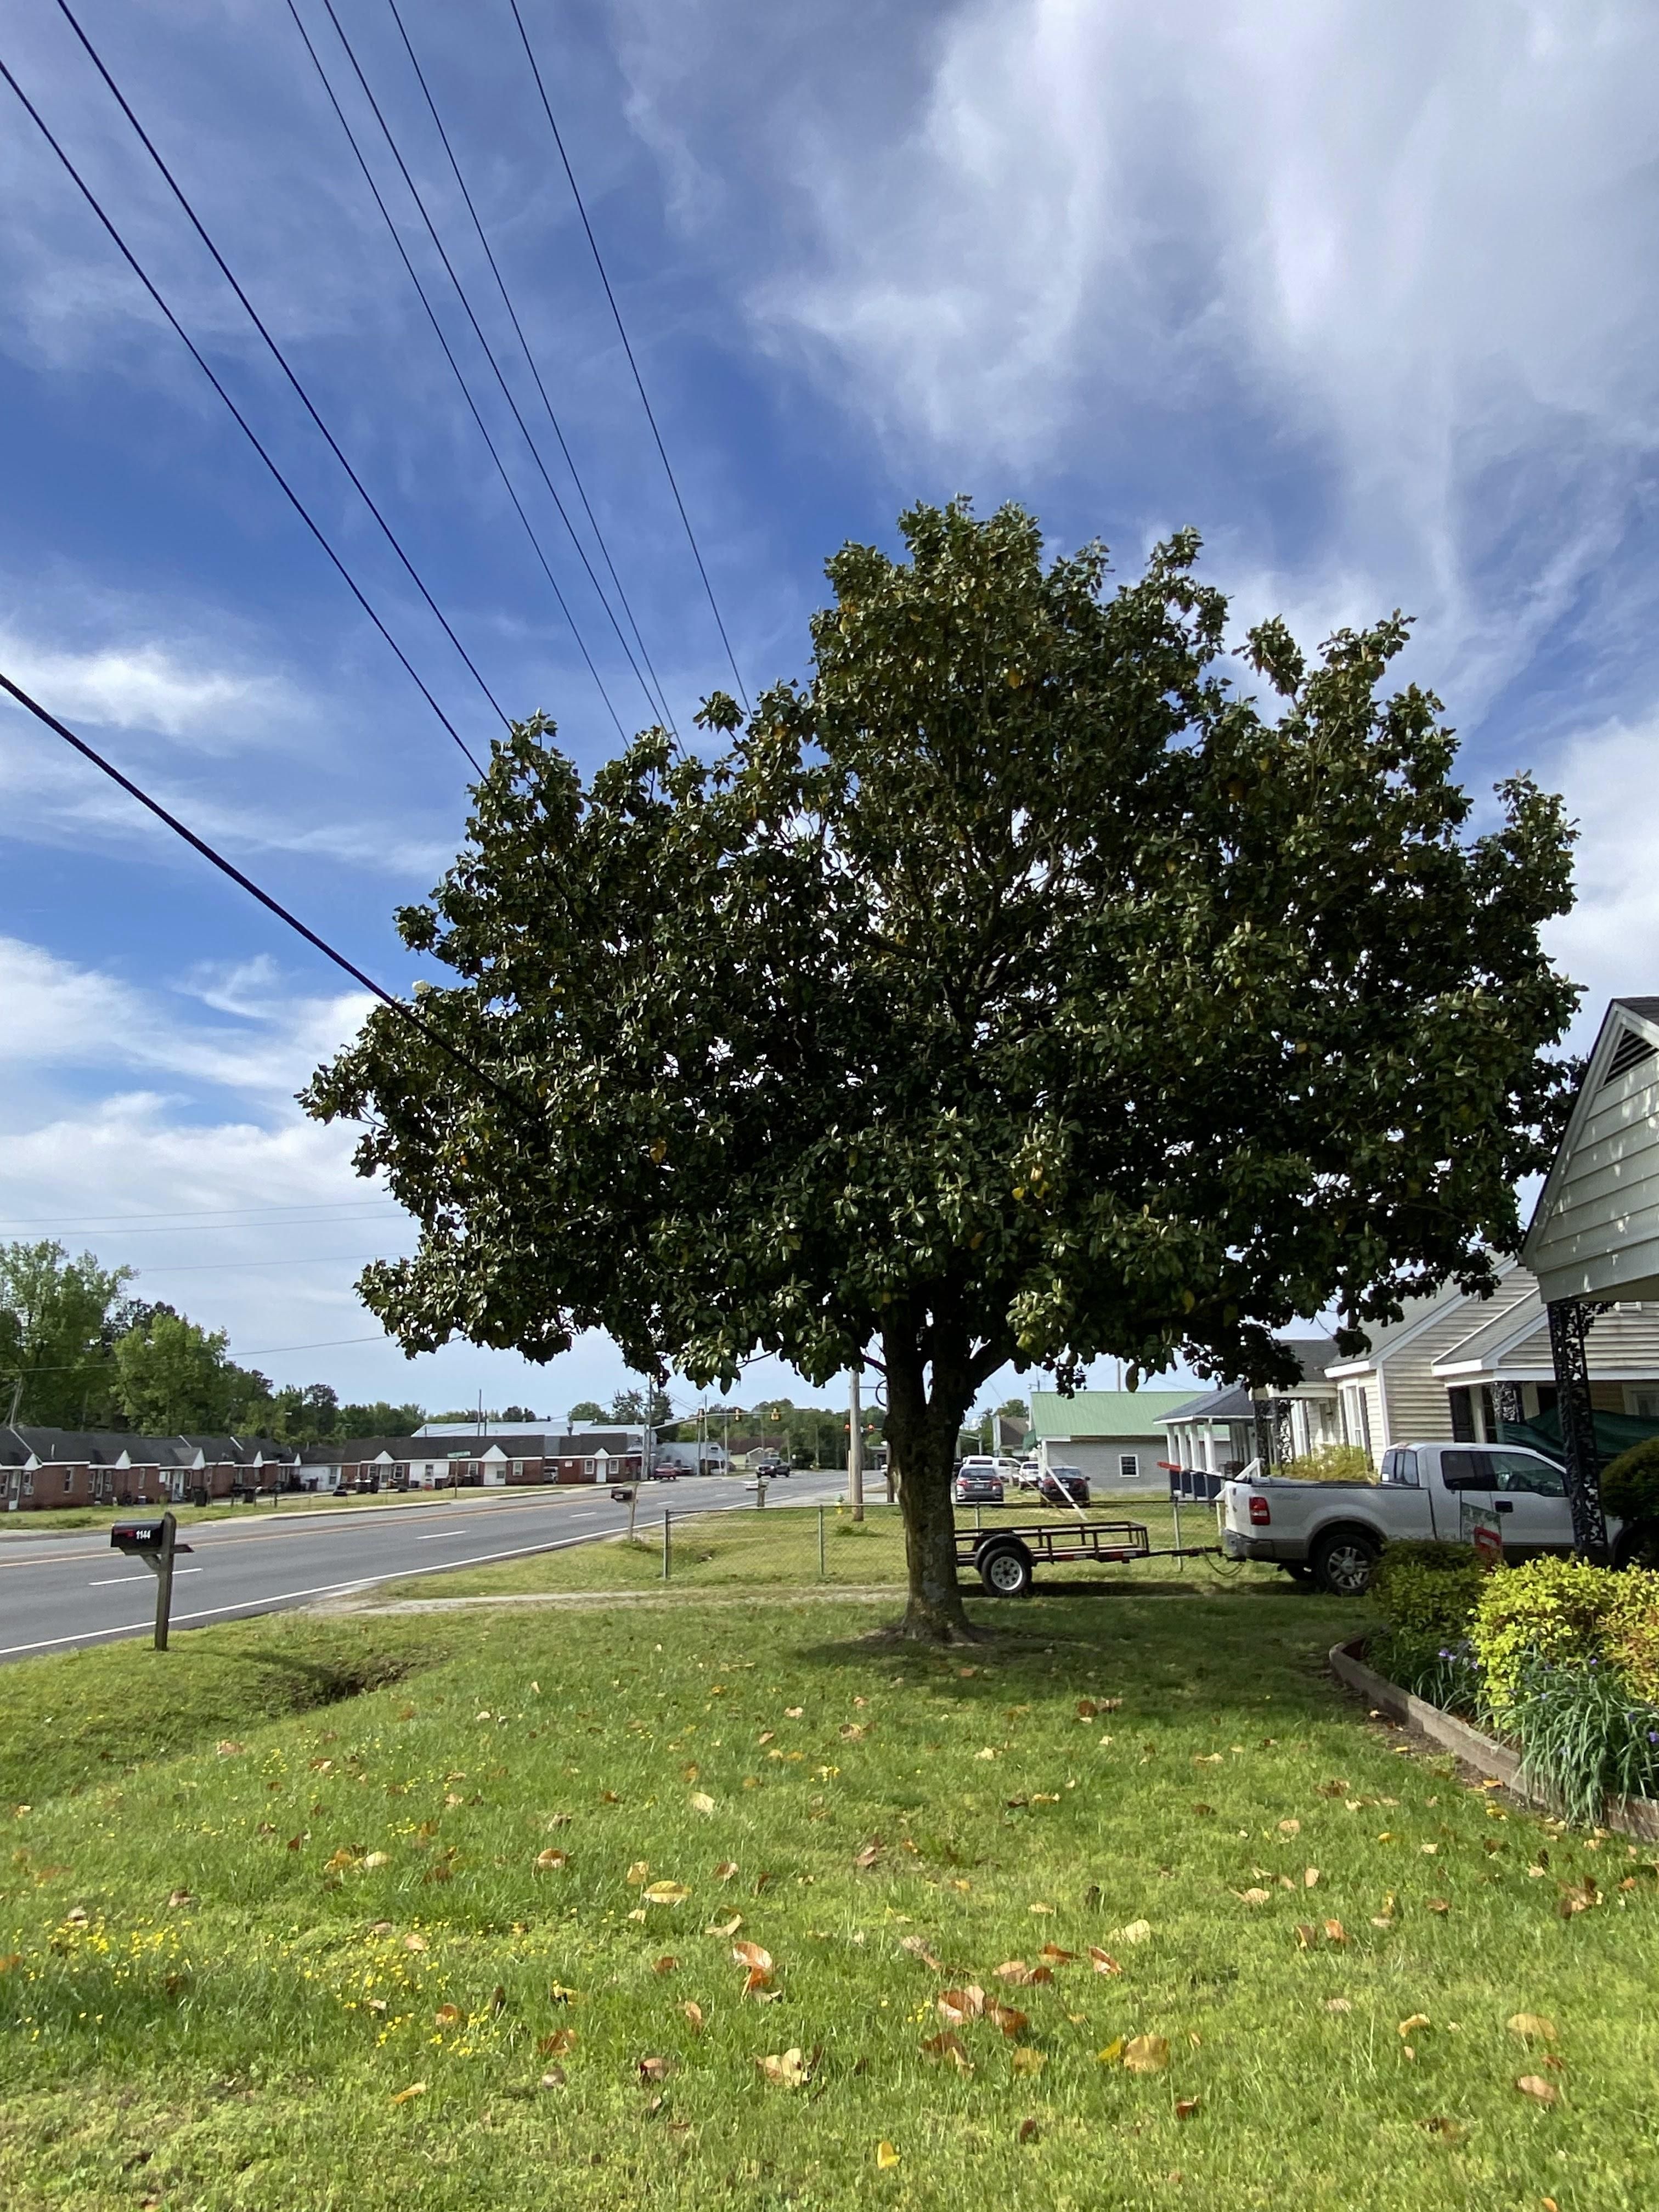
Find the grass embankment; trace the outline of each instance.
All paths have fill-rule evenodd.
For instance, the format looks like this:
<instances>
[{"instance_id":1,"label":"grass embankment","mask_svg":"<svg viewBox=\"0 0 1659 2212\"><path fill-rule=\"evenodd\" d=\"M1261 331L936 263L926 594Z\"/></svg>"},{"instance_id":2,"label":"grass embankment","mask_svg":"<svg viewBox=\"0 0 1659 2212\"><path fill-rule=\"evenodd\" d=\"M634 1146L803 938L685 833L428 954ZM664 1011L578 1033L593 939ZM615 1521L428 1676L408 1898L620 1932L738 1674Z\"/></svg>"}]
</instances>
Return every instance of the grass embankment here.
<instances>
[{"instance_id":1,"label":"grass embankment","mask_svg":"<svg viewBox=\"0 0 1659 2212\"><path fill-rule=\"evenodd\" d=\"M640 1510L634 1541L598 1541L494 1565L386 1585L383 1597L416 1599L662 1589L662 1512L671 1513L669 1585L674 1589L714 1590L773 1585L902 1588L905 1579L902 1534L897 1508L872 1504L860 1525L831 1505L825 1508L822 1576L817 1507L776 1506L684 1516L653 1493L649 1510ZM1272 1567L1156 1559L1117 1568L1077 1562L1038 1566L1039 1583L1050 1589L1073 1582L1121 1592L1157 1588L1172 1595L1183 1587L1207 1591L1274 1585L1285 1580ZM1146 1525L1152 1546L1165 1549L1174 1543L1174 1521L1167 1500L1121 1501L1091 1510L1089 1519L1132 1520ZM983 1509L983 1528L1036 1524L1066 1534L1066 1515L1027 1502L1022 1509ZM1182 1510L1182 1536L1188 1547L1214 1542L1214 1515L1200 1507ZM958 1528L973 1528L971 1508L958 1511Z\"/></svg>"},{"instance_id":2,"label":"grass embankment","mask_svg":"<svg viewBox=\"0 0 1659 2212\"><path fill-rule=\"evenodd\" d=\"M1279 1586L1217 1599L1040 1597L1023 1607L975 1608L1018 1635L983 1650L936 1655L859 1641L883 1609L858 1604L503 1613L319 1624L296 1618L182 1637L168 1656L124 1646L8 1669L5 1729L38 1711L26 1801L0 1868L0 2199L17 2212L322 2208L763 2207L1279 2206L1407 2212L1558 2205L1565 2212L1650 2205L1656 2166L1655 1879L1620 1839L1568 1838L1457 1784L1446 1762L1400 1756L1323 1676L1322 1650L1355 1617ZM427 1670L351 1700L261 1723L248 1682L366 1660ZM81 1791L88 1716L119 1709L137 1765ZM944 1992L976 1988L1009 2013L955 2022L940 2014ZM153 1732L185 1681L194 1746ZM1530 2045L1504 2024L1521 2013L1553 2023ZM747 1995L741 1942L770 1954Z\"/></svg>"}]
</instances>

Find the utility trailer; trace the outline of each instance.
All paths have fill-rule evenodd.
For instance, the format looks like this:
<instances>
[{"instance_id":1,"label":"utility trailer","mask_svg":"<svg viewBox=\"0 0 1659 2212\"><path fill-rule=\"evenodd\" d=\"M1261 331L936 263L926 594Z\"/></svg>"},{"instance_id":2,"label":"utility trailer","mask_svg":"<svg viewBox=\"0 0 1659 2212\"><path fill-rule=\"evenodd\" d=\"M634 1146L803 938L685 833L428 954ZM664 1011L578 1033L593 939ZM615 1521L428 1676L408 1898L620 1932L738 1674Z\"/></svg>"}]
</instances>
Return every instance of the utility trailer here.
<instances>
[{"instance_id":1,"label":"utility trailer","mask_svg":"<svg viewBox=\"0 0 1659 2212\"><path fill-rule=\"evenodd\" d=\"M1152 1547L1147 1525L1132 1521L1095 1521L1079 1516L1078 1520L1015 1524L956 1531L957 1564L973 1568L989 1596L1018 1598L1030 1594L1036 1565L1085 1561L1116 1565L1159 1558L1220 1557L1219 1546Z\"/></svg>"}]
</instances>

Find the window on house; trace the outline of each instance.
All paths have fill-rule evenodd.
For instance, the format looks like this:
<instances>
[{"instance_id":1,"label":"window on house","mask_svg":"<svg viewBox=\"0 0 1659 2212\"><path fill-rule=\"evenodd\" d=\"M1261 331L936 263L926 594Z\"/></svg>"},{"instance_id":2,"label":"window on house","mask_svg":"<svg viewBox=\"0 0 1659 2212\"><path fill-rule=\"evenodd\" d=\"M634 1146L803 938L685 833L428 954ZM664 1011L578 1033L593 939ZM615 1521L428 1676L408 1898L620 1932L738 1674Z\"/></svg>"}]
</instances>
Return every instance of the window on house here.
<instances>
[{"instance_id":1,"label":"window on house","mask_svg":"<svg viewBox=\"0 0 1659 2212\"><path fill-rule=\"evenodd\" d=\"M1659 1388L1640 1388L1627 1386L1625 1393L1627 1414L1639 1419L1659 1419Z\"/></svg>"},{"instance_id":2,"label":"window on house","mask_svg":"<svg viewBox=\"0 0 1659 2212\"><path fill-rule=\"evenodd\" d=\"M63 1482L63 1488L65 1493L72 1492L75 1479L73 1470L66 1468L64 1473Z\"/></svg>"},{"instance_id":3,"label":"window on house","mask_svg":"<svg viewBox=\"0 0 1659 2212\"><path fill-rule=\"evenodd\" d=\"M34 1492L34 1478L32 1472L25 1475L23 1485L23 1496L33 1496Z\"/></svg>"},{"instance_id":4,"label":"window on house","mask_svg":"<svg viewBox=\"0 0 1659 2212\"><path fill-rule=\"evenodd\" d=\"M1139 1480L1139 1455L1133 1453L1120 1454L1118 1463L1118 1472L1120 1479L1127 1481Z\"/></svg>"}]
</instances>

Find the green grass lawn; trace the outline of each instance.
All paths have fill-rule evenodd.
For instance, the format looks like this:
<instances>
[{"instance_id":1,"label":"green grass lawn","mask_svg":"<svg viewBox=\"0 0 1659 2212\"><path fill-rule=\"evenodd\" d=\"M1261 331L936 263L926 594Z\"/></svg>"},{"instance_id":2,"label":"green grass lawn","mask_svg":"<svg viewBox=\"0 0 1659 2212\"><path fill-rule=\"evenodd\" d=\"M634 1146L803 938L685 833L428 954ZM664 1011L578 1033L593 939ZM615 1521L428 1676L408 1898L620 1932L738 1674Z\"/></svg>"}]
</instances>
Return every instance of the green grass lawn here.
<instances>
[{"instance_id":1,"label":"green grass lawn","mask_svg":"<svg viewBox=\"0 0 1659 2212\"><path fill-rule=\"evenodd\" d=\"M905 1580L902 1536L897 1508L872 1504L861 1525L831 1504L824 1508L821 1570L818 1508L772 1505L700 1515L681 1514L655 1492L637 1516L634 1542L605 1540L444 1576L438 1585L423 1577L387 1586L385 1595L421 1598L660 1589L663 1582L662 1515L670 1513L669 1583L676 1589L718 1589L769 1584L902 1588ZM1285 1579L1272 1568L1152 1558L1139 1565L1107 1569L1091 1564L1064 1564L1038 1569L1046 1589L1076 1583L1125 1591L1152 1588L1221 1591L1277 1585ZM1119 1503L1091 1511L1090 1519L1134 1520L1147 1527L1151 1546L1164 1550L1174 1546L1174 1522L1167 1499ZM1035 1523L1066 1533L1066 1516L1027 1504L1023 1510L983 1509L983 1528ZM1214 1542L1213 1513L1188 1507L1182 1513L1182 1537L1188 1548ZM975 1527L971 1508L958 1511L959 1528Z\"/></svg>"},{"instance_id":2,"label":"green grass lawn","mask_svg":"<svg viewBox=\"0 0 1659 2212\"><path fill-rule=\"evenodd\" d=\"M8 1845L0 1867L0 2203L167 2212L584 2208L1176 2207L1597 2212L1655 2202L1659 1901L1651 1864L1618 1838L1570 1838L1459 1783L1445 1760L1404 1755L1324 1674L1324 1649L1359 1620L1280 1583L1206 1597L1076 1589L975 1612L1006 1633L983 1650L937 1655L866 1639L891 1607L848 1601L700 1606L695 1589L659 1605L268 1621L181 1635L167 1656L131 1644L24 1663L4 1674ZM773 1962L750 1991L733 1942L760 1945ZM978 1989L984 2014L952 2024L942 1995ZM1524 2044L1505 2022L1543 2014L1555 2039ZM1514 2087L1524 2075L1557 2093L1546 2105Z\"/></svg>"}]
</instances>

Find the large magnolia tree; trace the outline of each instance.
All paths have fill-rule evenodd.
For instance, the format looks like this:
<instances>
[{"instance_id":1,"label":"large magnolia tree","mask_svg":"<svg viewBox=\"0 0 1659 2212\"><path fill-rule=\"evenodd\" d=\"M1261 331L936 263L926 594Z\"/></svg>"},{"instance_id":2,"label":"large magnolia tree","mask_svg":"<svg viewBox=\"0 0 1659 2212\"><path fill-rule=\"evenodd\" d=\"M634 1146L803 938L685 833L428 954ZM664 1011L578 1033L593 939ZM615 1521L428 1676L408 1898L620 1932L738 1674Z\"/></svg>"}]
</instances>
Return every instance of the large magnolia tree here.
<instances>
[{"instance_id":1,"label":"large magnolia tree","mask_svg":"<svg viewBox=\"0 0 1659 2212\"><path fill-rule=\"evenodd\" d=\"M368 1122L357 1153L420 1222L417 1255L367 1271L366 1302L410 1352L460 1335L545 1361L586 1327L609 1330L635 1367L729 1385L750 1354L778 1354L819 1385L851 1364L884 1374L908 1549L910 1632L965 1635L952 1538L951 1459L978 1388L1003 1366L1048 1368L1067 1387L1102 1353L1152 1372L1179 1353L1201 1372L1267 1383L1288 1373L1273 1331L1334 1304L1352 1332L1448 1277L1479 1291L1518 1232L1514 1185L1549 1157L1568 1072L1544 1052L1563 1035L1576 995L1540 951L1538 926L1570 903L1569 833L1558 803L1522 777L1501 786L1492 829L1473 841L1438 702L1415 686L1382 691L1405 621L1334 636L1310 662L1277 619L1229 641L1224 599L1196 578L1197 536L1180 533L1115 590L1097 546L1044 566L1036 521L1014 507L981 524L960 504L904 515L905 559L849 544L828 565L835 603L813 620L811 679L769 690L746 722L722 695L705 705L706 758L648 732L585 786L538 716L496 745L461 856L428 904L400 913L404 940L453 971L452 985L418 988L418 1013L447 1052L383 1009L306 1094L311 1112Z\"/></svg>"}]
</instances>

